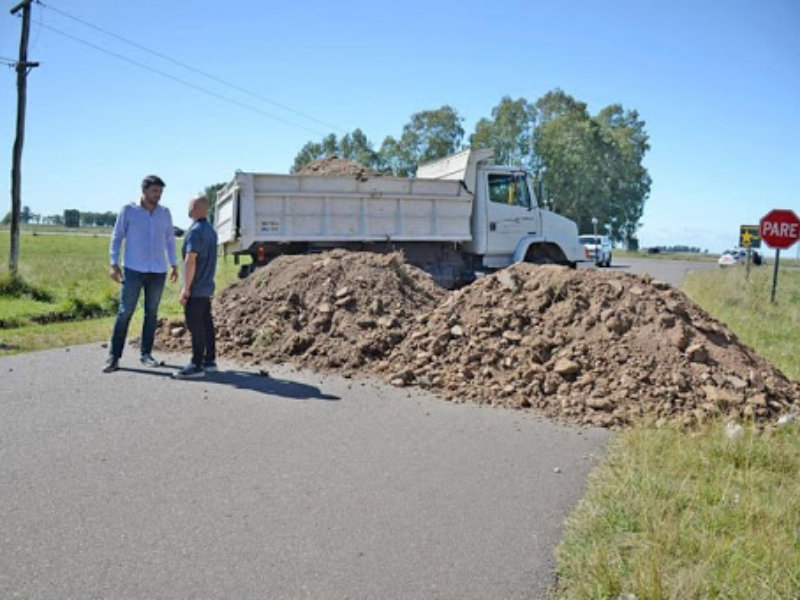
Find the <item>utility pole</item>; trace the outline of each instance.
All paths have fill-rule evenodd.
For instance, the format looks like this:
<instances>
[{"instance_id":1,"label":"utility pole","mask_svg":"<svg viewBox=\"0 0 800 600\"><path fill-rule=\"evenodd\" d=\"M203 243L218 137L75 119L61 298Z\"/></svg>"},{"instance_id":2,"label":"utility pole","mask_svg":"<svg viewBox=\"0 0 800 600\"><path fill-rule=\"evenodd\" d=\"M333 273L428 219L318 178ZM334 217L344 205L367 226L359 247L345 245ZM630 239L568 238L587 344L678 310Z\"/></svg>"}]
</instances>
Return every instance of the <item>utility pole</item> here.
<instances>
[{"instance_id":1,"label":"utility pole","mask_svg":"<svg viewBox=\"0 0 800 600\"><path fill-rule=\"evenodd\" d=\"M17 77L18 99L16 131L16 137L13 148L11 198L12 202L11 219L11 245L9 259L9 267L11 274L15 280L18 276L18 270L20 239L21 195L21 162L24 139L26 99L26 86L29 69L39 66L39 62L28 62L27 58L30 23L31 4L34 0L24 0L9 11L13 15L22 10L22 28L20 42L19 59L16 65Z\"/></svg>"}]
</instances>

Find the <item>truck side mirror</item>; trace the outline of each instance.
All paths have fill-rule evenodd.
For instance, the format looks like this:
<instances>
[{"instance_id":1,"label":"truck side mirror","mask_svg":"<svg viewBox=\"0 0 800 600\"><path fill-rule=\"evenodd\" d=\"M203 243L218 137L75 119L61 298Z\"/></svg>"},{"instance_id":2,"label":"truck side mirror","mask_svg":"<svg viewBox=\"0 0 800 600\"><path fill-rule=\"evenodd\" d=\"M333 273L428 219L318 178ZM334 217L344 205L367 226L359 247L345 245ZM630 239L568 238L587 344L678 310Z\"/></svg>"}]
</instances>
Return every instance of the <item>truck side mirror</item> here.
<instances>
[{"instance_id":1,"label":"truck side mirror","mask_svg":"<svg viewBox=\"0 0 800 600\"><path fill-rule=\"evenodd\" d=\"M537 182L536 190L537 202L539 206L550 209L548 198L547 200L546 196L546 192L544 182L541 178Z\"/></svg>"}]
</instances>

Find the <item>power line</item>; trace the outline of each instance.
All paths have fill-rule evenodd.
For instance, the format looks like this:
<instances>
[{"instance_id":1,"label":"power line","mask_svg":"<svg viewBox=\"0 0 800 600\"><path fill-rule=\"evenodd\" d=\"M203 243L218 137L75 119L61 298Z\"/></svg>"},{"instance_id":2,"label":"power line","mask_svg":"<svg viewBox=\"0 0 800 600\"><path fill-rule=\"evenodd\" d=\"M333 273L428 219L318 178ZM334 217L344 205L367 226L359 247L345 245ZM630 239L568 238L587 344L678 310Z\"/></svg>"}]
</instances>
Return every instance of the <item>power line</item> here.
<instances>
[{"instance_id":1,"label":"power line","mask_svg":"<svg viewBox=\"0 0 800 600\"><path fill-rule=\"evenodd\" d=\"M101 52L111 55L118 59L129 63L196 90L267 117L281 122L290 126L302 129L315 135L327 135L320 131L309 128L285 119L229 97L192 83L124 56L45 24L40 22L40 26L44 28L83 44Z\"/></svg>"},{"instance_id":2,"label":"power line","mask_svg":"<svg viewBox=\"0 0 800 600\"><path fill-rule=\"evenodd\" d=\"M89 27L155 56L210 79L255 98L322 125L342 132L346 130L318 119L267 97L263 96L220 78L216 76L140 44L82 19L69 14L61 10L38 1L40 5L83 25Z\"/></svg>"}]
</instances>

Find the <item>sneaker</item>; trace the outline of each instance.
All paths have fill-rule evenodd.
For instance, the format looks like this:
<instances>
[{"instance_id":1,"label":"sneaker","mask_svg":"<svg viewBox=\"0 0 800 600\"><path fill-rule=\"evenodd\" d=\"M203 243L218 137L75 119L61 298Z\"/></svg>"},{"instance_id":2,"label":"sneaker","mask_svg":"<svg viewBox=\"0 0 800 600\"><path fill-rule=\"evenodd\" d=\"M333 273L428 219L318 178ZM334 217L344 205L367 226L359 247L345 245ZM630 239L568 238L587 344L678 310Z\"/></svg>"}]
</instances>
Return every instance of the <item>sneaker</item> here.
<instances>
[{"instance_id":1,"label":"sneaker","mask_svg":"<svg viewBox=\"0 0 800 600\"><path fill-rule=\"evenodd\" d=\"M155 359L149 354L145 354L140 357L140 363L145 366L150 367L159 367L164 366L164 362Z\"/></svg>"},{"instance_id":2,"label":"sneaker","mask_svg":"<svg viewBox=\"0 0 800 600\"><path fill-rule=\"evenodd\" d=\"M200 367L191 363L186 366L180 370L172 374L172 377L176 379L185 379L202 378L205 374L204 370Z\"/></svg>"},{"instance_id":3,"label":"sneaker","mask_svg":"<svg viewBox=\"0 0 800 600\"><path fill-rule=\"evenodd\" d=\"M115 371L119 369L119 359L112 357L108 357L103 367L102 372L105 373L109 373Z\"/></svg>"},{"instance_id":4,"label":"sneaker","mask_svg":"<svg viewBox=\"0 0 800 600\"><path fill-rule=\"evenodd\" d=\"M204 362L203 365L203 370L208 373L217 373L219 369L216 363L216 362L211 361L213 362Z\"/></svg>"}]
</instances>

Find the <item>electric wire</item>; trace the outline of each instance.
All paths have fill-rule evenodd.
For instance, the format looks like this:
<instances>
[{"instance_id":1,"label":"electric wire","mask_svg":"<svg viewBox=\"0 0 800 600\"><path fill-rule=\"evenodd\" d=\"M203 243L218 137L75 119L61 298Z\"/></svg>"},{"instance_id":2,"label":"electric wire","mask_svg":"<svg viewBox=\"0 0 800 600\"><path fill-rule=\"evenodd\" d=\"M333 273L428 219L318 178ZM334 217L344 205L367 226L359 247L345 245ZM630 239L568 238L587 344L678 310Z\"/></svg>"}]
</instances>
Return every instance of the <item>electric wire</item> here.
<instances>
[{"instance_id":1,"label":"electric wire","mask_svg":"<svg viewBox=\"0 0 800 600\"><path fill-rule=\"evenodd\" d=\"M322 121L312 116L292 108L279 102L246 89L216 76L140 44L73 15L37 0L41 6L57 13L76 22L100 32L148 53L212 80L262 101L324 126L341 132L345 132L343 128Z\"/></svg>"},{"instance_id":2,"label":"electric wire","mask_svg":"<svg viewBox=\"0 0 800 600\"><path fill-rule=\"evenodd\" d=\"M41 27L41 22L43 22L44 18L40 10L40 16L39 21L34 21L40 25L35 32L35 36L33 40L30 44L30 49L37 49L38 43L41 33L42 28ZM35 4L39 4L39 0L35 0Z\"/></svg>"},{"instance_id":3,"label":"electric wire","mask_svg":"<svg viewBox=\"0 0 800 600\"><path fill-rule=\"evenodd\" d=\"M315 135L325 136L323 132L298 124L245 103L192 83L170 74L137 61L65 32L41 22L41 27L68 38L141 68L149 71L193 89L267 117L278 121L290 126L302 129Z\"/></svg>"}]
</instances>

